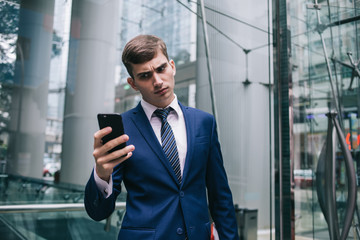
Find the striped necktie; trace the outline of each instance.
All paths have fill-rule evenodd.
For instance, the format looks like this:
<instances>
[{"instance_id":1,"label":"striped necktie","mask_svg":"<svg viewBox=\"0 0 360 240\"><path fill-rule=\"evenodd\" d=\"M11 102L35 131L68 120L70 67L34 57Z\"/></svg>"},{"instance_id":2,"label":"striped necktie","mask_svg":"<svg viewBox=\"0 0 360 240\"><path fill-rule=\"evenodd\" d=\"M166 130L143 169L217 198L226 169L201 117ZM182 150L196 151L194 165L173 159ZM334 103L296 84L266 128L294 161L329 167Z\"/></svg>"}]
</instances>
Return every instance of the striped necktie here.
<instances>
[{"instance_id":1,"label":"striped necktie","mask_svg":"<svg viewBox=\"0 0 360 240\"><path fill-rule=\"evenodd\" d=\"M182 180L178 152L174 135L170 125L167 120L168 115L172 109L169 107L170 108L162 109L158 109L154 112L156 116L160 118L162 123L161 128L161 135L162 147L173 169L178 180L178 181L180 185Z\"/></svg>"}]
</instances>

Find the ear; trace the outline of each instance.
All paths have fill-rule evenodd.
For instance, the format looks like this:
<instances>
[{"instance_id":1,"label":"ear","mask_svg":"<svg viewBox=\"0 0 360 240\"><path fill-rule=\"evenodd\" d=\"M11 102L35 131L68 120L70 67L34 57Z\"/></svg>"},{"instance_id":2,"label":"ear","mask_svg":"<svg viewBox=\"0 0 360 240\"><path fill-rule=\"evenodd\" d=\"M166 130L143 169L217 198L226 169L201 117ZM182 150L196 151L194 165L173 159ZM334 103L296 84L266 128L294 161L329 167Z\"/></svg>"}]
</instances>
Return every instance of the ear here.
<instances>
[{"instance_id":1,"label":"ear","mask_svg":"<svg viewBox=\"0 0 360 240\"><path fill-rule=\"evenodd\" d=\"M130 86L135 90L138 91L137 87L136 86L133 78L129 77L128 79L127 77L127 81Z\"/></svg>"},{"instance_id":2,"label":"ear","mask_svg":"<svg viewBox=\"0 0 360 240\"><path fill-rule=\"evenodd\" d=\"M173 76L175 76L176 72L175 62L171 59L169 62L169 64L170 64L173 71Z\"/></svg>"}]
</instances>

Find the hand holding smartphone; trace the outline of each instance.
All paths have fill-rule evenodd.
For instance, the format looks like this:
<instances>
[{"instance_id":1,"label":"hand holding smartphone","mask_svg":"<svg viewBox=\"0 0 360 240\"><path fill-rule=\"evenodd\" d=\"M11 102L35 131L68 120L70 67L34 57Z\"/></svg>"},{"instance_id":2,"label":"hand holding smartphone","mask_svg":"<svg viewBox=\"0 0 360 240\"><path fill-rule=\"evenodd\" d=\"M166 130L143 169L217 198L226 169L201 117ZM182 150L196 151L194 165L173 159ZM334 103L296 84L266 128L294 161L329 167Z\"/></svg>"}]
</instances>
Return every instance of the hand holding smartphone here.
<instances>
[{"instance_id":1,"label":"hand holding smartphone","mask_svg":"<svg viewBox=\"0 0 360 240\"><path fill-rule=\"evenodd\" d=\"M100 130L101 129L108 127L112 127L112 132L102 138L103 144L124 134L124 129L121 115L113 113L109 114L107 114L101 113L97 115ZM125 147L127 143L123 143L115 147L108 152L110 153L114 151L119 150Z\"/></svg>"}]
</instances>

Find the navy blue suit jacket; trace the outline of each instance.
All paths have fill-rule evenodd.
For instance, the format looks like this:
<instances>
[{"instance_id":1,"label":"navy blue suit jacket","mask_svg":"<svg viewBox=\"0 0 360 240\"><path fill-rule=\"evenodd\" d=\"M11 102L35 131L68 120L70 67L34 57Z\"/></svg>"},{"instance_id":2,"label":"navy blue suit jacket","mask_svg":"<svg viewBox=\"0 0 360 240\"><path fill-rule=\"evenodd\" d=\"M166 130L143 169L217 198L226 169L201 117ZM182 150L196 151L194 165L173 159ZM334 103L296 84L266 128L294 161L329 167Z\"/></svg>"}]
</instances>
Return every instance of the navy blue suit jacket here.
<instances>
[{"instance_id":1,"label":"navy blue suit jacket","mask_svg":"<svg viewBox=\"0 0 360 240\"><path fill-rule=\"evenodd\" d=\"M223 165L223 161L217 135L216 124L213 116L200 110L180 105L184 115L187 133L187 152L181 186L178 183L176 177L148 120L140 104L135 108L122 114L125 132L129 137L128 144L133 144L135 149L131 158L114 168L113 176L113 192L106 200L97 187L92 173L86 186L85 195L85 206L89 216L98 221L106 218L113 212L116 199L121 190L121 182L123 181L127 191L126 212L118 238L128 240L148 240L153 239L170 240L185 239L185 231L190 240L210 240L210 233L209 210L214 221L221 240L238 239L237 227L232 197Z\"/></svg>"}]
</instances>

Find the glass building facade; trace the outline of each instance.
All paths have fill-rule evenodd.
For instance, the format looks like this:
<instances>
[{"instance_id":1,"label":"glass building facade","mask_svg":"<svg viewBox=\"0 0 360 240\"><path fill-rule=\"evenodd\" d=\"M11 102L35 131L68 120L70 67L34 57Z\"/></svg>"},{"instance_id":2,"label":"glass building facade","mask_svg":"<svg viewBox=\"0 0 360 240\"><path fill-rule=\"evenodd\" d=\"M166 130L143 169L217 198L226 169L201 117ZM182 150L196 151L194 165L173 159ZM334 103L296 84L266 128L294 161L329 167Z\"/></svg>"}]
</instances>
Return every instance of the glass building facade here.
<instances>
[{"instance_id":1,"label":"glass building facade","mask_svg":"<svg viewBox=\"0 0 360 240\"><path fill-rule=\"evenodd\" d=\"M357 167L359 163L358 147L359 143L357 136L359 131L358 121L359 105L359 72L357 67L360 55L359 34L359 1L318 1L317 4L299 1L295 4L289 1L289 7L291 39L291 73L292 77L290 91L292 115L291 140L291 168L293 175L295 208L294 206L295 222L295 233L320 239L329 239L329 233L328 228L333 224L323 218L328 214L321 207L321 192L318 187L321 176L319 176L319 167L324 144L329 142L328 124L330 120L326 113L335 112L348 150L351 154L356 176L358 175ZM345 153L337 142L334 151L334 177L335 216L338 221L337 227L341 230L340 235L344 230L344 224L346 216L345 211L350 196L348 179L350 174L346 168ZM349 237L357 237L355 228L350 228ZM358 222L359 216L356 209L353 221Z\"/></svg>"},{"instance_id":2,"label":"glass building facade","mask_svg":"<svg viewBox=\"0 0 360 240\"><path fill-rule=\"evenodd\" d=\"M359 219L357 195L359 157L358 150L359 76L358 68L359 58L359 7L360 1L274 1L274 64L275 100L275 144L276 180L276 194L280 199L276 201L275 212L282 210L276 217L277 237L315 239L355 239L359 238L358 225Z\"/></svg>"},{"instance_id":3,"label":"glass building facade","mask_svg":"<svg viewBox=\"0 0 360 240\"><path fill-rule=\"evenodd\" d=\"M360 166L359 92L360 32L360 0L317 0L313 1L265 0L246 1L220 0L193 1L137 0L0 0L0 233L3 239L116 239L125 209L126 191L119 197L114 215L105 221L95 223L85 213L83 202L84 186L94 165L93 154L93 133L98 129L96 114L100 112L123 112L137 105L142 97L127 84L128 75L121 61L121 53L126 42L138 34L153 34L162 38L167 45L170 57L177 64L175 93L183 104L210 112L216 117L225 166L237 211L239 230L244 239L341 239L360 239L357 189Z\"/></svg>"}]
</instances>

